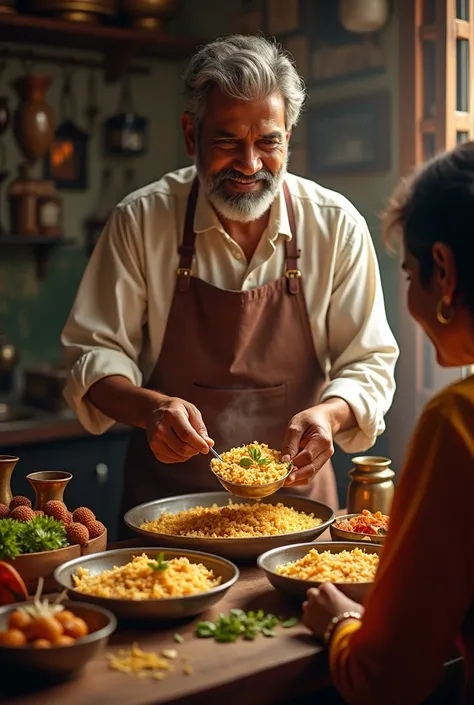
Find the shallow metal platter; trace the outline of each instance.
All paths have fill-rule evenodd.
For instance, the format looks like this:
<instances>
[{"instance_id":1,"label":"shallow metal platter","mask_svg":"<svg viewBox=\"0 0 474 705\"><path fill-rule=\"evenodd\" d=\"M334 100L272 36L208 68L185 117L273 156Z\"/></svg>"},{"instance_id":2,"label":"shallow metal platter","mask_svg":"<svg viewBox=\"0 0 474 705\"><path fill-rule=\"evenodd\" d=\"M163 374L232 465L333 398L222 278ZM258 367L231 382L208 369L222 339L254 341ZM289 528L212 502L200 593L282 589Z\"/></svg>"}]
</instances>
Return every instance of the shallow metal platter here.
<instances>
[{"instance_id":1,"label":"shallow metal platter","mask_svg":"<svg viewBox=\"0 0 474 705\"><path fill-rule=\"evenodd\" d=\"M334 511L325 504L296 495L280 494L258 500L263 503L274 504L280 503L292 507L297 511L312 514L323 521L320 526L296 532L255 538L241 538L229 539L190 537L151 532L140 528L143 523L157 519L163 512L176 513L198 506L209 507L213 505L227 506L231 500L233 504L252 504L254 500L232 497L226 492L208 492L183 495L157 500L140 505L128 511L124 517L125 525L154 544L205 551L238 561L254 560L262 553L272 548L314 540L326 530L335 519Z\"/></svg>"},{"instance_id":2,"label":"shallow metal platter","mask_svg":"<svg viewBox=\"0 0 474 705\"><path fill-rule=\"evenodd\" d=\"M200 552L162 548L132 548L116 549L77 558L63 564L54 571L54 579L61 588L67 588L70 599L80 600L106 608L112 612L120 619L142 621L169 621L182 619L198 615L217 603L237 580L239 576L238 568L232 563L218 556ZM221 577L221 584L209 591L186 596L151 600L141 600L106 598L92 596L74 589L72 577L79 568L87 568L92 576L130 562L134 556L144 553L153 561L163 551L165 560L183 556L193 563L201 563L207 568L213 571L216 577Z\"/></svg>"},{"instance_id":3,"label":"shallow metal platter","mask_svg":"<svg viewBox=\"0 0 474 705\"><path fill-rule=\"evenodd\" d=\"M312 581L280 575L277 571L277 567L303 558L314 547L320 552L328 551L334 554L359 548L370 554L376 554L380 556L383 546L375 544L348 542L319 542L315 545L311 543L307 543L279 548L265 552L258 559L257 564L265 573L269 581L275 588L289 597L303 601L306 597L307 590L312 587L318 587L322 584L316 581ZM373 582L350 583L334 583L338 588L349 597L357 602L363 603Z\"/></svg>"}]
</instances>

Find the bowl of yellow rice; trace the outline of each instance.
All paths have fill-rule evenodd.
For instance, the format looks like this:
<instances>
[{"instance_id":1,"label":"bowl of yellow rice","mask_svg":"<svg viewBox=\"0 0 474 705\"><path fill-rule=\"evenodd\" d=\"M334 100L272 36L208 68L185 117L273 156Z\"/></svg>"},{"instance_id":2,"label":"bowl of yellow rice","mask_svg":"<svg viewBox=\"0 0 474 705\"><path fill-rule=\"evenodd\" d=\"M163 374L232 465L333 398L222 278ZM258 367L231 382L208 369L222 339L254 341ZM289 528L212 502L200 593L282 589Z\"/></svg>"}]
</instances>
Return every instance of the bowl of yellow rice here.
<instances>
[{"instance_id":1,"label":"bowl of yellow rice","mask_svg":"<svg viewBox=\"0 0 474 705\"><path fill-rule=\"evenodd\" d=\"M282 488L291 472L293 467L292 462L281 462L281 452L270 448L267 444L254 441L253 443L233 448L220 454L221 460L214 458L210 461L211 470L225 489L236 496L244 498L258 499L269 496Z\"/></svg>"},{"instance_id":2,"label":"bowl of yellow rice","mask_svg":"<svg viewBox=\"0 0 474 705\"><path fill-rule=\"evenodd\" d=\"M304 600L308 589L312 587L319 587L322 583L331 582L349 597L358 602L364 601L374 580L379 563L379 559L383 546L376 544L331 541L300 544L273 549L262 554L257 561L258 566L264 571L269 582L278 590L293 598Z\"/></svg>"},{"instance_id":3,"label":"bowl of yellow rice","mask_svg":"<svg viewBox=\"0 0 474 705\"><path fill-rule=\"evenodd\" d=\"M82 600L105 607L122 619L165 621L177 620L198 615L219 601L239 577L238 568L228 560L211 554L189 550L176 550L158 547L116 549L68 561L55 570L54 579L59 587L67 590L71 599Z\"/></svg>"}]
</instances>

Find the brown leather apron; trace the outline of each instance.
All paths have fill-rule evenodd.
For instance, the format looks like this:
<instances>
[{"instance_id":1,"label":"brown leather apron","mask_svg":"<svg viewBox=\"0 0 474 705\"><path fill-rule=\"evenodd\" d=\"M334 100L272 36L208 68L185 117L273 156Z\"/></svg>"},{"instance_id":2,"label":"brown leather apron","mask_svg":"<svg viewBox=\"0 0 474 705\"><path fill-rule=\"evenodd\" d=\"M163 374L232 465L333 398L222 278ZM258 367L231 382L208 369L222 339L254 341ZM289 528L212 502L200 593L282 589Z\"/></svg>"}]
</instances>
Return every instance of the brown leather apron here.
<instances>
[{"instance_id":1,"label":"brown leather apron","mask_svg":"<svg viewBox=\"0 0 474 705\"><path fill-rule=\"evenodd\" d=\"M288 188L284 183L284 192L292 237L286 244L286 270L281 278L248 291L223 290L192 276L196 234L193 229L199 182L195 180L189 195L175 291L160 355L146 387L167 395L182 398L194 404L200 411L218 452L253 441L264 442L273 448L281 448L288 422L293 415L317 403L326 380L316 356L300 273L297 267L298 252L294 212ZM162 464L151 452L144 429L134 428L126 460L123 511L146 501L188 493L222 490L222 486L208 468L212 456L200 454L181 464ZM331 464L327 463L308 486L288 488L288 492L306 495L337 508L338 504L335 479Z\"/></svg>"}]
</instances>

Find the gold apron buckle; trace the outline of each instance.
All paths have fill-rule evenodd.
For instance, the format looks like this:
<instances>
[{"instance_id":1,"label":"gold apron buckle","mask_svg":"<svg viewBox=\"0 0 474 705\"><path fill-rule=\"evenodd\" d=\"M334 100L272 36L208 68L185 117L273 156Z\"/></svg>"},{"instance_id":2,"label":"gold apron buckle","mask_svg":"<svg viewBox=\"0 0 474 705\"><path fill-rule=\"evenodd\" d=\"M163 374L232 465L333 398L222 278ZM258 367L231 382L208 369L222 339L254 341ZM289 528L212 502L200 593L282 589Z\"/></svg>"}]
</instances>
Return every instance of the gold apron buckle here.
<instances>
[{"instance_id":1,"label":"gold apron buckle","mask_svg":"<svg viewBox=\"0 0 474 705\"><path fill-rule=\"evenodd\" d=\"M187 277L190 277L192 274L192 270L189 268L178 268L176 271L177 276L183 275Z\"/></svg>"},{"instance_id":2,"label":"gold apron buckle","mask_svg":"<svg viewBox=\"0 0 474 705\"><path fill-rule=\"evenodd\" d=\"M297 269L290 269L286 271L285 275L288 279L297 278L301 277L301 271Z\"/></svg>"}]
</instances>

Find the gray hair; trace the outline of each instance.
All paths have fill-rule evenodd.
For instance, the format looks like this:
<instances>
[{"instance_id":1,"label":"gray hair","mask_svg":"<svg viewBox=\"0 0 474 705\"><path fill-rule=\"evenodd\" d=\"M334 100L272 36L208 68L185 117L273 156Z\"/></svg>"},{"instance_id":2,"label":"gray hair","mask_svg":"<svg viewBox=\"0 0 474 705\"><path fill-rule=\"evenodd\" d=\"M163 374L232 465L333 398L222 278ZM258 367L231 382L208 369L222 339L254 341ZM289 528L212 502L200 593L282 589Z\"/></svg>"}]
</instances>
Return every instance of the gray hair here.
<instances>
[{"instance_id":1,"label":"gray hair","mask_svg":"<svg viewBox=\"0 0 474 705\"><path fill-rule=\"evenodd\" d=\"M297 124L306 95L304 82L297 72L290 56L273 41L268 40L262 36L237 34L215 40L202 47L192 58L184 75L186 108L197 124L203 119L210 91L216 86L225 94L238 100L251 100L264 98L279 90L285 101L287 130Z\"/></svg>"}]
</instances>

